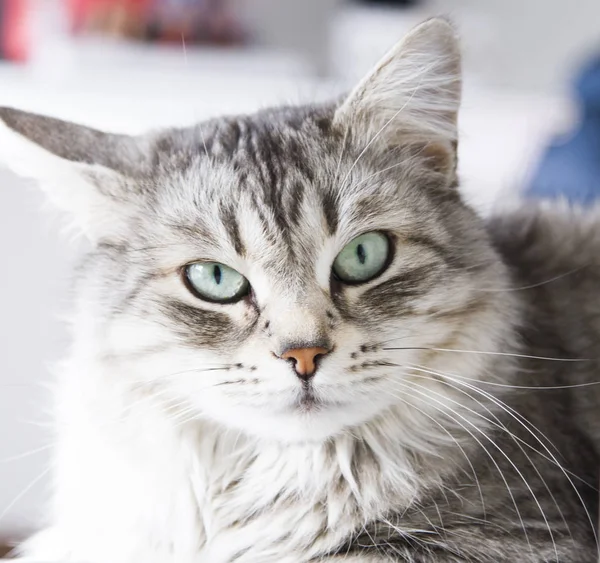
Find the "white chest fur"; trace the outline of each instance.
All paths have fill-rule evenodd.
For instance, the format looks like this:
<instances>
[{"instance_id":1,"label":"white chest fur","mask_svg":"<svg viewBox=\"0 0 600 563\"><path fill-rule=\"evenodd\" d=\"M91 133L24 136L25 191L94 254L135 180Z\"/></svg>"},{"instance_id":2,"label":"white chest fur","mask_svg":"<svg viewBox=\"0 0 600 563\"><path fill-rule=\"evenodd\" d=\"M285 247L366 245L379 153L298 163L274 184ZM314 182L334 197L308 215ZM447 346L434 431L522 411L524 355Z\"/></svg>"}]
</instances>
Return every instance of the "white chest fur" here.
<instances>
[{"instance_id":1,"label":"white chest fur","mask_svg":"<svg viewBox=\"0 0 600 563\"><path fill-rule=\"evenodd\" d=\"M130 409L107 422L105 406L101 407L102 396L96 395L93 404L70 400L68 392L62 399L53 513L50 526L27 545L26 554L32 558L124 563L143 562L212 563L276 563L298 563L335 548L370 515L385 510L389 498L384 497L381 465L370 474L368 456L349 435L327 444L287 445L260 442L204 424L189 428L175 427L162 414L143 408L135 417ZM401 479L407 502L417 489L410 478L409 460L392 459L396 478ZM363 456L359 486L357 479L356 456ZM105 419L97 422L95 413L103 409ZM402 462L407 470L402 477Z\"/></svg>"}]
</instances>

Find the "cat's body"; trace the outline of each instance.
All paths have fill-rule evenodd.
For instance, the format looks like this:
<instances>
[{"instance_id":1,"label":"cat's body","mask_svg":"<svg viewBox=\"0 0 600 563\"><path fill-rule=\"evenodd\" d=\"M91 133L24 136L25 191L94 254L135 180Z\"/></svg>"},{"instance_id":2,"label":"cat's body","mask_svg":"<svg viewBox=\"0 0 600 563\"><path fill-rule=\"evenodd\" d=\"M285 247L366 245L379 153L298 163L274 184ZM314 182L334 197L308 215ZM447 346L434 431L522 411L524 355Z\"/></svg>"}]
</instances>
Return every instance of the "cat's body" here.
<instances>
[{"instance_id":1,"label":"cat's body","mask_svg":"<svg viewBox=\"0 0 600 563\"><path fill-rule=\"evenodd\" d=\"M415 31L341 104L275 110L136 139L111 136L12 110L1 110L0 150L12 153L10 163L23 173L44 180L58 204L73 210L94 244L78 272L73 349L59 373L56 394L57 441L54 500L48 527L23 547L30 559L126 563L307 563L457 562L593 563L597 556L597 388L590 386L599 376L600 310L595 297L600 277L600 214L558 208L532 208L484 223L459 199L455 177L456 119L460 88L457 48L448 24L433 20ZM187 268L201 260L218 261L217 286L231 267L244 275L251 289L232 300L199 298ZM344 280L343 249L365 233L376 233L351 257L359 268L388 247L379 270L360 282ZM311 349L315 362L310 373L300 366Z\"/></svg>"},{"instance_id":2,"label":"cat's body","mask_svg":"<svg viewBox=\"0 0 600 563\"><path fill-rule=\"evenodd\" d=\"M361 555L356 561L396 560L421 562L476 561L556 561L553 539L561 562L595 561L596 553L590 519L596 524L597 501L594 486L599 461L588 438L577 426L582 410L578 402L597 395L593 387L556 389L598 380L598 363L559 360L593 358L599 318L586 298L600 279L598 229L592 216L549 205L495 220L487 228L511 273L511 286L525 306L517 332L523 343L518 353L550 359L509 358L509 369L519 373L513 382L524 389L507 391L483 387L494 399L476 396L485 406L483 416L510 429L511 435L489 423L484 436L474 429L468 411L455 416L482 442L478 448L465 442L463 455L452 441L425 462L432 467L432 490L413 492L387 488L382 476L384 467L373 467L370 440L384 451L392 472L405 462L393 456L394 436L379 440L367 434L364 443L348 436L329 443L289 446L255 441L208 423L174 432L167 413L149 408L138 390L124 397L121 389L98 396L98 389L79 386L77 361L65 371L77 400L65 398L59 411L66 420L60 439L74 442L65 446L68 468L76 461L79 472L62 478L62 508L72 516L70 527L46 531L32 542L34 556L76 559L92 545L97 560L286 562L297 563L299 551L316 557L337 550L346 562L346 554ZM435 483L439 467L449 466L452 459L461 470L440 487ZM357 492L373 503L372 512L363 513L347 479L349 473L356 481ZM111 408L115 420L99 430L92 428L98 418L104 419ZM448 352L447 365L460 366L460 352ZM507 358L501 356L490 364L504 370ZM505 374L492 374L491 381L506 382ZM116 451L98 446L104 443L124 446ZM497 396L513 414L498 408ZM593 337L588 340L578 336L578 330ZM130 407L131 403L140 406L137 414ZM521 518L529 534L522 533ZM560 301L570 295L568 306ZM148 432L139 437L140 426ZM360 354L368 361L369 351Z\"/></svg>"}]
</instances>

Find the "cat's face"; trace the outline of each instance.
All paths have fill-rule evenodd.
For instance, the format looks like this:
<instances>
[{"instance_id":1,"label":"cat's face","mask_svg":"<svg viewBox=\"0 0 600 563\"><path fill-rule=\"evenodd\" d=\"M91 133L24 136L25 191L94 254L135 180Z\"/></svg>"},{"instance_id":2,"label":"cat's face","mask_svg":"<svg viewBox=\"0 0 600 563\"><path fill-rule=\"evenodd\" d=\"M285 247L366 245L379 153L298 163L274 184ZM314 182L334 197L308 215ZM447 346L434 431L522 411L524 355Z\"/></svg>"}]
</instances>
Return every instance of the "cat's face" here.
<instances>
[{"instance_id":1,"label":"cat's face","mask_svg":"<svg viewBox=\"0 0 600 563\"><path fill-rule=\"evenodd\" d=\"M327 436L372 417L403 396L402 375L405 362L420 364L423 351L389 350L394 347L446 347L460 324L458 318L481 300L473 291L479 271L471 269L486 258L477 244L478 231L456 225L476 222L417 147L379 157L359 157L361 146L343 145L343 131L332 131L333 110L311 110L286 116L285 111L209 124L189 133L195 156L188 164L164 171L150 186L148 200L132 221L136 226L121 247L104 246L86 268L79 288L100 285L101 291L85 300L106 303L111 314L104 315L105 351L112 351L140 380L152 380L190 408L189 414L202 413L234 427L296 439ZM314 374L297 374L288 350L321 348Z\"/></svg>"},{"instance_id":2,"label":"cat's face","mask_svg":"<svg viewBox=\"0 0 600 563\"><path fill-rule=\"evenodd\" d=\"M420 404L417 386L407 393L407 381L428 386L425 370L434 365L431 348L458 347L464 339L483 339L490 306L482 287L490 285L496 262L476 218L459 200L455 185L455 123L459 88L458 65L449 29L438 23L406 40L345 102L328 106L274 110L247 117L215 120L193 128L136 139L108 136L8 110L0 113L7 125L47 149L56 178L50 184L57 185L77 177L95 192L76 210L95 244L83 266L78 280L81 326L96 362L120 375L122 383L149 391L182 424L191 419L209 418L229 427L286 441L322 440L409 401ZM439 68L415 72L414 47L429 45ZM389 82L397 75L408 81L411 68L413 82L390 94ZM90 158L87 152L99 142L109 148ZM381 105L382 91L394 96L394 104ZM60 193L55 197L63 202L77 197Z\"/></svg>"}]
</instances>

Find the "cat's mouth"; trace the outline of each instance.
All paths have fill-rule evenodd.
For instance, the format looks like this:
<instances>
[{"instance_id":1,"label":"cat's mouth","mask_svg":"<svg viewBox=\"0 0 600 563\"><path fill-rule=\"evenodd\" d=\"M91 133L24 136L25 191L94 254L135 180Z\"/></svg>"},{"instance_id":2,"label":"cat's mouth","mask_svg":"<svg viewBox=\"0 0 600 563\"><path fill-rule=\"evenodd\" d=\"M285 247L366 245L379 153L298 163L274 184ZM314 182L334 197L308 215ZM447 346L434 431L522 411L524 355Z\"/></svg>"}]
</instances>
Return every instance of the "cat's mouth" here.
<instances>
[{"instance_id":1,"label":"cat's mouth","mask_svg":"<svg viewBox=\"0 0 600 563\"><path fill-rule=\"evenodd\" d=\"M310 384L303 386L302 390L297 395L291 406L293 411L303 414L312 414L333 408L337 408L347 406L347 403L327 399L319 395Z\"/></svg>"},{"instance_id":2,"label":"cat's mouth","mask_svg":"<svg viewBox=\"0 0 600 563\"><path fill-rule=\"evenodd\" d=\"M316 395L311 385L306 383L303 387L298 397L294 403L293 408L303 413L314 412L321 409L325 406L325 402Z\"/></svg>"}]
</instances>

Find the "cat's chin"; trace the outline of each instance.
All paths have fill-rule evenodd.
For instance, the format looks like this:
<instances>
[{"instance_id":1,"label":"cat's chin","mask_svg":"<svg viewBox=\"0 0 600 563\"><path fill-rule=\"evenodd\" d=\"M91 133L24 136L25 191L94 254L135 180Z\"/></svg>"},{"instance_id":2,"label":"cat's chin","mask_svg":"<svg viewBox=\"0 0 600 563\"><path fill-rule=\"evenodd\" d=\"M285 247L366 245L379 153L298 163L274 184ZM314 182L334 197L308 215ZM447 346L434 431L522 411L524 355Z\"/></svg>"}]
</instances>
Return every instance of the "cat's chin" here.
<instances>
[{"instance_id":1,"label":"cat's chin","mask_svg":"<svg viewBox=\"0 0 600 563\"><path fill-rule=\"evenodd\" d=\"M358 426L365 423L381 414L381 409L365 409L363 405L352 403L345 404L321 402L309 400L298 400L286 408L267 412L263 408L237 407L226 414L222 412L214 417L223 425L256 437L286 443L319 443L349 431Z\"/></svg>"}]
</instances>

